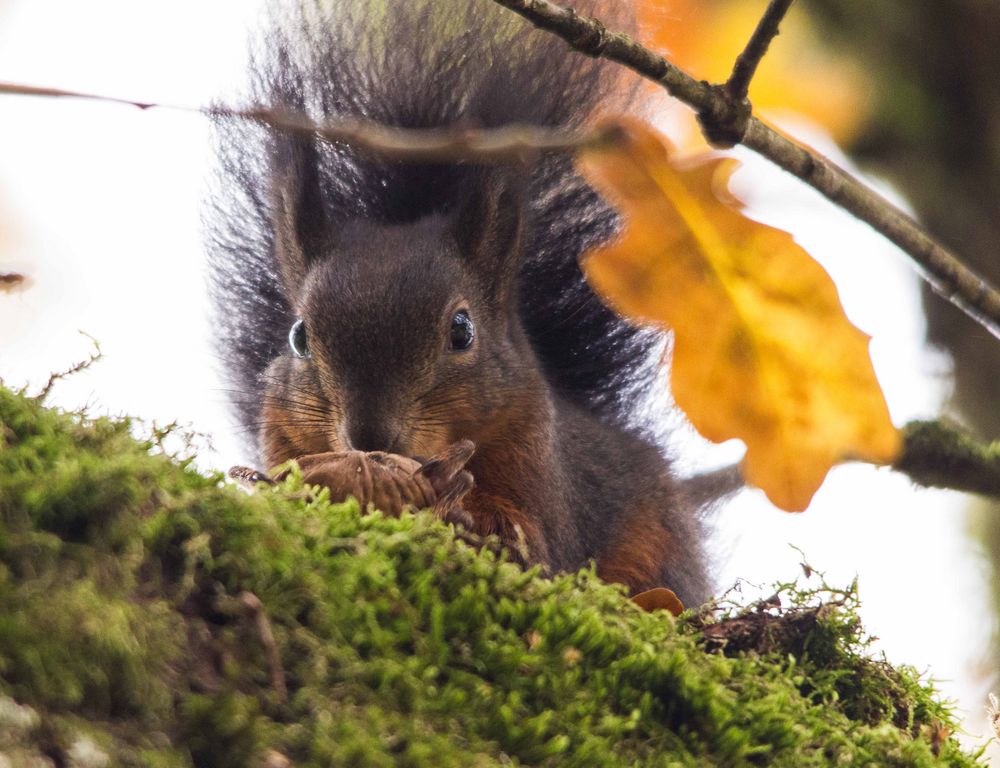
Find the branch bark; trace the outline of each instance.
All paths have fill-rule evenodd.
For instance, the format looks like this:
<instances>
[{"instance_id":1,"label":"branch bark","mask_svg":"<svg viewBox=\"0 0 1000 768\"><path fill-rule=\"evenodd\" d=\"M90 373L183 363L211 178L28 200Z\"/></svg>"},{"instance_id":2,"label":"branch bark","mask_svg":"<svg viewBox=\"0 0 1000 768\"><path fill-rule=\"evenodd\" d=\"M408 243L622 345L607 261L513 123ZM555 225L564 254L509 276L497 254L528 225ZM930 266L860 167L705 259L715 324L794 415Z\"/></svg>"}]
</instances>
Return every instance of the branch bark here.
<instances>
[{"instance_id":1,"label":"branch bark","mask_svg":"<svg viewBox=\"0 0 1000 768\"><path fill-rule=\"evenodd\" d=\"M473 161L484 163L521 162L541 152L576 151L614 141L614 131L550 129L527 125L514 125L488 130L466 129L399 129L369 121L351 119L316 121L304 114L263 107L239 109L222 106L201 107L138 101L84 92L0 82L0 94L40 97L82 99L131 106L141 109L159 108L204 115L215 118L245 120L260 123L289 134L316 136L330 142L341 142L385 158L410 161L440 162Z\"/></svg>"},{"instance_id":2,"label":"branch bark","mask_svg":"<svg viewBox=\"0 0 1000 768\"><path fill-rule=\"evenodd\" d=\"M724 149L741 143L804 181L833 202L867 223L908 254L934 290L957 306L996 337L1000 339L1000 293L937 242L915 221L883 197L821 154L794 143L752 115L749 102L732 98L725 85L714 85L696 79L667 60L623 33L611 32L597 19L583 16L547 0L493 0L517 13L539 28L560 36L574 49L587 55L604 58L627 67L664 88L673 96L697 111L705 136L714 145Z\"/></svg>"},{"instance_id":3,"label":"branch bark","mask_svg":"<svg viewBox=\"0 0 1000 768\"><path fill-rule=\"evenodd\" d=\"M543 29L558 35L581 53L614 61L661 85L673 96L696 110L706 137L715 146L727 148L741 143L794 175L879 232L909 255L932 288L1000 339L1000 293L935 240L917 222L825 156L792 142L754 116L748 99L733 97L729 84L715 85L696 79L625 34L607 30L601 22L545 0L493 0ZM20 95L92 99L130 105L140 108L161 107L224 118L253 120L287 132L317 136L329 141L342 142L393 159L437 161L470 160L481 162L521 161L539 151L572 151L614 140L608 133L551 130L519 125L497 130L400 130L363 121L315 122L309 116L264 108L242 110L223 107L196 108L136 101L79 92L0 82L0 93ZM791 0L773 0L745 52L745 65L737 64L730 79L738 93L753 68L748 65L762 56Z\"/></svg>"},{"instance_id":4,"label":"branch bark","mask_svg":"<svg viewBox=\"0 0 1000 768\"><path fill-rule=\"evenodd\" d=\"M944 488L1000 498L1000 441L987 445L981 444L959 430L939 422L913 422L904 429L904 452L892 467L906 474L920 486Z\"/></svg>"},{"instance_id":5,"label":"branch bark","mask_svg":"<svg viewBox=\"0 0 1000 768\"><path fill-rule=\"evenodd\" d=\"M766 53L772 41L779 33L779 26L794 0L771 0L769 5L744 50L739 56L725 87L730 97L735 100L741 101L747 98L750 84L758 66Z\"/></svg>"}]
</instances>

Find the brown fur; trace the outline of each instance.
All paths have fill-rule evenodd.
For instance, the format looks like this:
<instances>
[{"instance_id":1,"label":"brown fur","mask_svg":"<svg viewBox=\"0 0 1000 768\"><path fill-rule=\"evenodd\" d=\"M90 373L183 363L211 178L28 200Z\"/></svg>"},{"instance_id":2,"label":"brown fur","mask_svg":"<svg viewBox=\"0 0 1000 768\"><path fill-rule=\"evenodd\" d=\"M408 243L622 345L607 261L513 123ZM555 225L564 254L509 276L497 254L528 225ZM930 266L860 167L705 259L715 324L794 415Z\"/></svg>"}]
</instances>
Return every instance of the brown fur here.
<instances>
[{"instance_id":1,"label":"brown fur","mask_svg":"<svg viewBox=\"0 0 1000 768\"><path fill-rule=\"evenodd\" d=\"M549 419L545 417L550 410L542 399L527 403L522 393L503 416L481 436L484 441L468 467L478 484L466 498L464 506L475 522L476 532L482 535L495 535L526 556L529 561L552 567L552 556L541 525L546 514L552 514L545 498L539 491L553 482L550 445L552 438Z\"/></svg>"},{"instance_id":2,"label":"brown fur","mask_svg":"<svg viewBox=\"0 0 1000 768\"><path fill-rule=\"evenodd\" d=\"M597 574L606 581L627 585L631 595L658 586L671 586L661 583L661 574L665 563L675 562L684 558L684 553L676 551L671 535L659 519L661 515L652 510L637 508L626 521L609 550L596 559Z\"/></svg>"},{"instance_id":3,"label":"brown fur","mask_svg":"<svg viewBox=\"0 0 1000 768\"><path fill-rule=\"evenodd\" d=\"M523 166L396 162L358 152L349 145L259 128L247 133L228 129L226 198L236 192L231 218L216 236L216 291L224 349L244 399L240 404L244 424L259 424L258 445L268 465L303 455L350 449L430 457L463 437L477 444L468 468L477 484L463 501L476 531L493 534L553 572L599 563L602 573L635 589L666 585L691 605L708 595L701 531L693 509L684 503L668 461L629 422L656 339L616 317L589 288L578 266L581 253L615 233L617 216L575 172L571 157L551 154ZM597 109L618 101L596 62L570 54L549 36L521 29L519 20L490 3L455 1L444 14L440 0L398 0L376 25L364 0L326 3L318 25L293 2L258 78L255 100L320 117L359 118L410 128L527 124L575 128ZM457 312L466 312L476 328L472 345L456 348L448 332ZM308 354L286 342L291 326L307 330Z\"/></svg>"},{"instance_id":4,"label":"brown fur","mask_svg":"<svg viewBox=\"0 0 1000 768\"><path fill-rule=\"evenodd\" d=\"M634 592L658 586L671 587L686 603L699 602L706 594L700 531L691 511L683 506L669 467L656 448L633 433L562 399L551 387L516 316L510 314L521 228L517 221L492 223L488 228L492 242L472 232L458 235L459 247L486 250L468 261L454 257L447 224L432 220L402 228L366 228L344 246L339 258L318 260L303 277L294 303L308 330L309 357L279 356L267 371L260 441L267 464L328 451L377 450L428 458L460 439L470 439L478 448L468 466L476 485L462 503L475 533L498 536L519 560L543 565L550 572L577 568L595 560L603 578L625 584ZM476 334L469 350L450 351L446 328L457 306L475 319ZM472 203L479 216L518 219L518 201L495 189ZM284 264L286 274L299 267L301 252ZM493 270L485 281L477 276L480 269ZM393 255L373 259L371 252Z\"/></svg>"}]
</instances>

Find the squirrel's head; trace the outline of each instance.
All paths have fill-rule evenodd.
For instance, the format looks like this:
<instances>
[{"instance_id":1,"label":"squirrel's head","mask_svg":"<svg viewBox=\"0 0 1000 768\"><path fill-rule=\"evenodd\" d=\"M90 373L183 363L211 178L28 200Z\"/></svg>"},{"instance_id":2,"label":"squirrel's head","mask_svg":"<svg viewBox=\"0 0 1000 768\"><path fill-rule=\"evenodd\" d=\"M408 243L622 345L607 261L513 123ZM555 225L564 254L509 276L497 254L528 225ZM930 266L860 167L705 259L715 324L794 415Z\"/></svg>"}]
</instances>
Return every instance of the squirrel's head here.
<instances>
[{"instance_id":1,"label":"squirrel's head","mask_svg":"<svg viewBox=\"0 0 1000 768\"><path fill-rule=\"evenodd\" d=\"M469 184L457 211L424 217L407 224L389 225L368 220L348 221L332 227L290 215L277 245L285 290L295 316L288 328L288 345L268 370L261 443L270 464L303 454L349 448L429 456L462 437L481 443L526 405L538 381L537 367L518 318L516 287L521 258L524 205L521 182L512 175L491 170Z\"/></svg>"}]
</instances>

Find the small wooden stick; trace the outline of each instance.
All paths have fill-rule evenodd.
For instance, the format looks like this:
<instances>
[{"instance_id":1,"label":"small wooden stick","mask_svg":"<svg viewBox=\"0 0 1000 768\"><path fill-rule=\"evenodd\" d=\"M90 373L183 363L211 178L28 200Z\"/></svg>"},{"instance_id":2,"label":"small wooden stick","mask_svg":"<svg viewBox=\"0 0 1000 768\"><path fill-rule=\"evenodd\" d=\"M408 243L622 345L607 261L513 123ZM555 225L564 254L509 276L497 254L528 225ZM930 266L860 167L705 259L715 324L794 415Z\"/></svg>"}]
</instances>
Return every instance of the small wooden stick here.
<instances>
[{"instance_id":1,"label":"small wooden stick","mask_svg":"<svg viewBox=\"0 0 1000 768\"><path fill-rule=\"evenodd\" d=\"M746 99L751 81L772 40L778 35L780 24L794 0L772 0L745 48L736 61L732 72L724 87L733 99L740 101Z\"/></svg>"}]
</instances>

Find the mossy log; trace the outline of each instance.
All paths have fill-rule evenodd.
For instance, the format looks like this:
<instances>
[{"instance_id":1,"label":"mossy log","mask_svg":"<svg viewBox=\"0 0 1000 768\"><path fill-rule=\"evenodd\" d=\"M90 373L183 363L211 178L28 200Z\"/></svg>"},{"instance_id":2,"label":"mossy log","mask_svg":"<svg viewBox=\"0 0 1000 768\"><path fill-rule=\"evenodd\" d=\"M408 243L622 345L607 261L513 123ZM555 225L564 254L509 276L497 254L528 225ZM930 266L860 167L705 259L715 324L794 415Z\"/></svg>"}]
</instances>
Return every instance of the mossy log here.
<instances>
[{"instance_id":1,"label":"mossy log","mask_svg":"<svg viewBox=\"0 0 1000 768\"><path fill-rule=\"evenodd\" d=\"M0 766L500 766L977 765L949 734L955 727L947 708L913 672L873 661L864 654L851 604L799 605L778 612L764 604L725 619L709 611L675 620L665 612L645 613L588 570L549 579L472 545L430 515L361 515L355 503L330 504L324 492L303 494L300 475L252 496L133 437L130 422L60 413L0 387Z\"/></svg>"}]
</instances>

